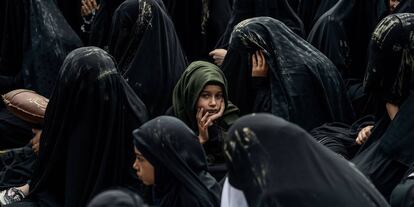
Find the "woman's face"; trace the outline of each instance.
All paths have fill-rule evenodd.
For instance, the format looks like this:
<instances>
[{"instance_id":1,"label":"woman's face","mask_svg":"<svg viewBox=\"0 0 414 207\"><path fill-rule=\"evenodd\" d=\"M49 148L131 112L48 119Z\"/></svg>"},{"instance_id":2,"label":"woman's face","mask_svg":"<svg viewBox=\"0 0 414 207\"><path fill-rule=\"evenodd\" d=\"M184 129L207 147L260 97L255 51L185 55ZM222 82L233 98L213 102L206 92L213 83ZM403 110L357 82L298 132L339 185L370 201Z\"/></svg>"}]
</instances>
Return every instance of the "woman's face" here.
<instances>
[{"instance_id":1,"label":"woman's face","mask_svg":"<svg viewBox=\"0 0 414 207\"><path fill-rule=\"evenodd\" d=\"M147 161L135 146L134 149L136 157L133 167L136 171L137 169L137 175L142 182L146 185L152 185L155 183L154 180L154 168L148 160Z\"/></svg>"},{"instance_id":2,"label":"woman's face","mask_svg":"<svg viewBox=\"0 0 414 207\"><path fill-rule=\"evenodd\" d=\"M209 116L210 116L219 112L220 111L220 107L222 103L224 100L223 96L223 92L221 86L215 85L206 85L200 94L197 103L197 109L202 108L204 112L203 116L206 112L209 112Z\"/></svg>"}]
</instances>

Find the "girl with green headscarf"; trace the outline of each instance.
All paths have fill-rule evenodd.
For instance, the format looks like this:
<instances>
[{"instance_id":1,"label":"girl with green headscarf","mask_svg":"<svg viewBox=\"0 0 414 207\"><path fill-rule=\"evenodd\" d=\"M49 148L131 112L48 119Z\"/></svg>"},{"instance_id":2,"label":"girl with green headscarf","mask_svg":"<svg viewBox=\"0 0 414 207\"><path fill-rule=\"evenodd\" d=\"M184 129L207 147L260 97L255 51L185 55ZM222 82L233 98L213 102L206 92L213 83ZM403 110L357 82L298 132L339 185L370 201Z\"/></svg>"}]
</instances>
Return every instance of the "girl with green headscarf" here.
<instances>
[{"instance_id":1,"label":"girl with green headscarf","mask_svg":"<svg viewBox=\"0 0 414 207\"><path fill-rule=\"evenodd\" d=\"M232 104L228 99L227 90L227 81L222 71L216 65L202 61L196 61L189 65L182 75L175 87L173 93L173 104L172 109L168 114L176 116L190 127L198 135L200 143L202 143L207 155L208 162L211 164L210 168L213 172L216 167L221 168L216 171L222 171L225 162L222 149L223 137L226 131L238 117L238 108ZM222 176L212 172L212 173L216 178Z\"/></svg>"}]
</instances>

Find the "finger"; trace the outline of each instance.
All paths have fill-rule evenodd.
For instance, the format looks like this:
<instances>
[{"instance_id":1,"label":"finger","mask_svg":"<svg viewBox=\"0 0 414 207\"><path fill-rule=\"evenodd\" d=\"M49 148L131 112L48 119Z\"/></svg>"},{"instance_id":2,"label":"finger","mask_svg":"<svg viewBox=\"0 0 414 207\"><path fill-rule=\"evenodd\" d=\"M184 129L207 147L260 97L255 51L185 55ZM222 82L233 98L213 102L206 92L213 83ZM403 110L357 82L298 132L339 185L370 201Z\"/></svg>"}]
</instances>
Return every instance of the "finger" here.
<instances>
[{"instance_id":1,"label":"finger","mask_svg":"<svg viewBox=\"0 0 414 207\"><path fill-rule=\"evenodd\" d=\"M93 10L94 8L92 2L90 0L86 0L86 3L89 10Z\"/></svg>"},{"instance_id":2,"label":"finger","mask_svg":"<svg viewBox=\"0 0 414 207\"><path fill-rule=\"evenodd\" d=\"M266 61L263 51L261 50L260 52L263 66L264 65L266 65Z\"/></svg>"},{"instance_id":3,"label":"finger","mask_svg":"<svg viewBox=\"0 0 414 207\"><path fill-rule=\"evenodd\" d=\"M201 122L204 123L206 122L208 118L209 112L206 112L204 116L202 117Z\"/></svg>"},{"instance_id":4,"label":"finger","mask_svg":"<svg viewBox=\"0 0 414 207\"><path fill-rule=\"evenodd\" d=\"M260 51L255 52L257 53L257 62L258 60L257 65L260 67L264 66L263 65L263 61L262 56Z\"/></svg>"},{"instance_id":5,"label":"finger","mask_svg":"<svg viewBox=\"0 0 414 207\"><path fill-rule=\"evenodd\" d=\"M206 128L207 128L213 124L213 121L210 117L206 122L203 127Z\"/></svg>"},{"instance_id":6,"label":"finger","mask_svg":"<svg viewBox=\"0 0 414 207\"><path fill-rule=\"evenodd\" d=\"M95 10L98 6L96 2L96 0L92 0L92 5L94 9L95 7Z\"/></svg>"},{"instance_id":7,"label":"finger","mask_svg":"<svg viewBox=\"0 0 414 207\"><path fill-rule=\"evenodd\" d=\"M225 105L223 100L222 100L220 105L220 109L219 112L211 116L210 119L212 119L212 121L214 121L221 117L223 114L225 109Z\"/></svg>"},{"instance_id":8,"label":"finger","mask_svg":"<svg viewBox=\"0 0 414 207\"><path fill-rule=\"evenodd\" d=\"M252 54L252 63L254 69L257 65L257 63L256 54Z\"/></svg>"},{"instance_id":9,"label":"finger","mask_svg":"<svg viewBox=\"0 0 414 207\"><path fill-rule=\"evenodd\" d=\"M214 56L216 51L217 50L212 50L214 51L209 52L209 56Z\"/></svg>"},{"instance_id":10,"label":"finger","mask_svg":"<svg viewBox=\"0 0 414 207\"><path fill-rule=\"evenodd\" d=\"M200 121L202 117L202 114L203 108L198 108L196 116L197 121Z\"/></svg>"}]
</instances>

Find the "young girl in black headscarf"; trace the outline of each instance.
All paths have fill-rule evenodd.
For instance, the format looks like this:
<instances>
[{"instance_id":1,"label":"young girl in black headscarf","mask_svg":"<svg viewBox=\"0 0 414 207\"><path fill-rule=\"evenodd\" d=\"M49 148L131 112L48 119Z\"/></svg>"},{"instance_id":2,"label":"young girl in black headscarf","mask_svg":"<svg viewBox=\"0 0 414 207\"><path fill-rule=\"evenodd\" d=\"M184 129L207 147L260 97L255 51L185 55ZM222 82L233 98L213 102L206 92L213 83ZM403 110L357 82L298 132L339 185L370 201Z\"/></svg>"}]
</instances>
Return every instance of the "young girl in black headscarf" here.
<instances>
[{"instance_id":1,"label":"young girl in black headscarf","mask_svg":"<svg viewBox=\"0 0 414 207\"><path fill-rule=\"evenodd\" d=\"M308 206L329 207L333 206L342 207L358 206L385 207L389 206L386 201L370 182L351 164L318 143L305 131L296 125L269 114L253 114L241 118L235 122L229 131L229 136L225 143L225 152L229 168L228 180L231 187L242 191L244 194L233 197L222 195L222 199L235 203L233 199L244 200L250 206L274 206L283 207L290 206L301 207Z\"/></svg>"},{"instance_id":2,"label":"young girl in black headscarf","mask_svg":"<svg viewBox=\"0 0 414 207\"><path fill-rule=\"evenodd\" d=\"M183 122L176 118L165 116L161 116L146 123L138 129L133 132L136 158L134 165L138 175L144 184L153 186L155 205L162 207L182 207L186 206L197 207L210 207L219 206L219 199L220 188L217 182L207 171L207 163L204 151L195 134Z\"/></svg>"}]
</instances>

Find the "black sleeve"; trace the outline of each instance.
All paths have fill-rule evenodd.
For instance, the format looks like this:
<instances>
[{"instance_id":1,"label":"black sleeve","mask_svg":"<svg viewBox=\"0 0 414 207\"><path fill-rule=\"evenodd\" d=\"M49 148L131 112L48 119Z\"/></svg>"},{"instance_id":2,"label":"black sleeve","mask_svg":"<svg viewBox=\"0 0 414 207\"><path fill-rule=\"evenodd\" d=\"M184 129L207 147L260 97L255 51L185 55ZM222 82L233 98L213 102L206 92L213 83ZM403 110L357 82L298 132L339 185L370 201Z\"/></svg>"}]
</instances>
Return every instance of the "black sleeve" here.
<instances>
[{"instance_id":1,"label":"black sleeve","mask_svg":"<svg viewBox=\"0 0 414 207\"><path fill-rule=\"evenodd\" d=\"M271 93L269 79L266 77L253 77L252 80L253 85L252 85L254 92L253 112L267 112L271 113Z\"/></svg>"}]
</instances>

